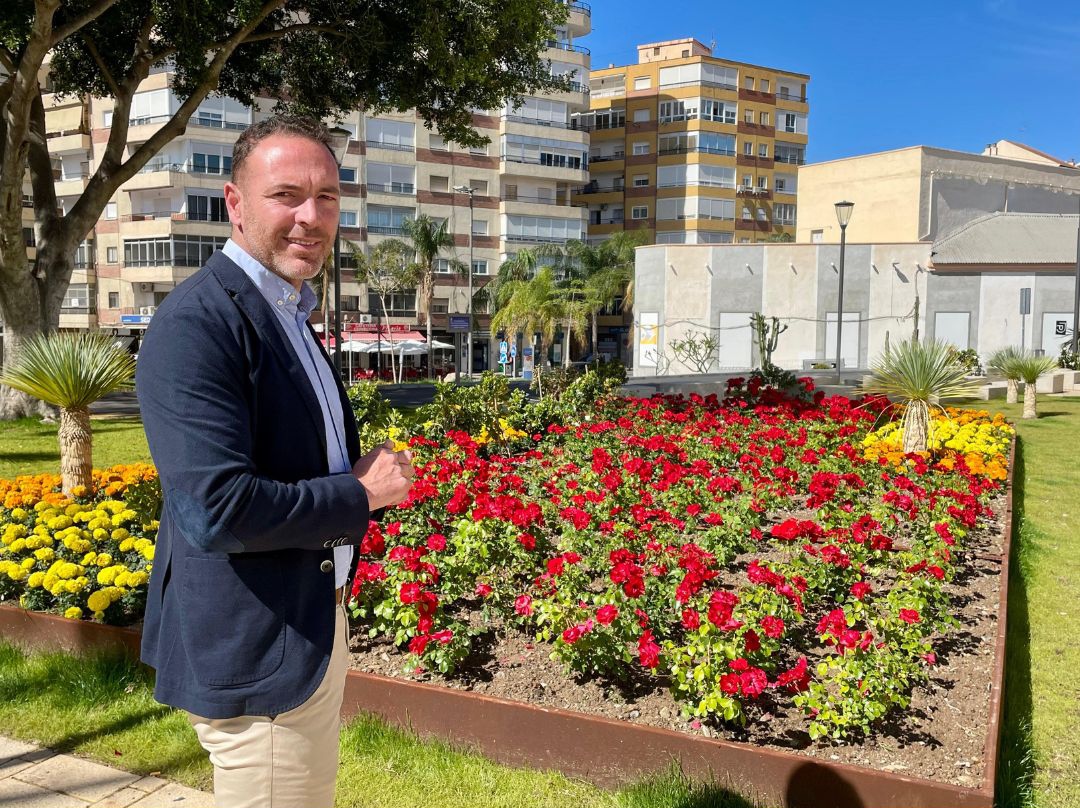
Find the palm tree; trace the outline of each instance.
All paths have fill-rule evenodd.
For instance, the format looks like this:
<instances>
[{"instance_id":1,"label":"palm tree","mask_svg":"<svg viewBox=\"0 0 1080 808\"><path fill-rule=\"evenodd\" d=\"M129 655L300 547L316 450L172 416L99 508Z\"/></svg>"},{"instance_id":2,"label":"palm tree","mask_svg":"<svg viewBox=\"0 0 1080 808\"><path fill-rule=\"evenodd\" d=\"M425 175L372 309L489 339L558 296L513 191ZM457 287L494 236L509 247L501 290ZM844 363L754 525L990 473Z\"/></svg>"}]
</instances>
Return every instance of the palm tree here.
<instances>
[{"instance_id":1,"label":"palm tree","mask_svg":"<svg viewBox=\"0 0 1080 808\"><path fill-rule=\"evenodd\" d=\"M929 407L939 399L975 395L976 384L966 379L966 371L953 363L948 343L935 341L919 342L913 340L899 343L880 356L871 366L872 377L862 385L865 392L881 394L902 399L905 405L903 425L903 448L905 453L927 451L931 427Z\"/></svg>"},{"instance_id":2,"label":"palm tree","mask_svg":"<svg viewBox=\"0 0 1080 808\"><path fill-rule=\"evenodd\" d=\"M1015 369L1024 384L1023 419L1037 419L1037 396L1036 385L1039 377L1057 368L1057 361L1052 357L1027 354L1015 361Z\"/></svg>"},{"instance_id":3,"label":"palm tree","mask_svg":"<svg viewBox=\"0 0 1080 808\"><path fill-rule=\"evenodd\" d=\"M425 317L428 351L428 376L432 379L433 373L432 328L431 311L434 288L435 263L443 249L454 248L454 239L448 228L448 219L438 222L427 215L423 214L414 219L407 219L402 224L402 228L416 254L416 263L422 268L417 288L417 311Z\"/></svg>"},{"instance_id":4,"label":"palm tree","mask_svg":"<svg viewBox=\"0 0 1080 808\"><path fill-rule=\"evenodd\" d=\"M557 325L566 319L565 300L560 295L551 267L541 267L532 278L511 277L521 269L512 265L507 274L511 278L501 280L495 292L496 309L491 321L491 331L503 330L508 334L522 333L528 336L535 349L535 335L539 333L544 346L548 345L553 339ZM523 259L523 263L533 260L534 256Z\"/></svg>"},{"instance_id":5,"label":"palm tree","mask_svg":"<svg viewBox=\"0 0 1080 808\"><path fill-rule=\"evenodd\" d=\"M63 493L70 494L77 486L92 487L92 436L89 405L108 393L130 384L135 370L135 359L127 352L115 346L115 340L105 333L54 333L34 337L26 342L18 359L0 375L0 383L29 394L60 409L60 422L58 432Z\"/></svg>"},{"instance_id":6,"label":"palm tree","mask_svg":"<svg viewBox=\"0 0 1080 808\"><path fill-rule=\"evenodd\" d=\"M623 311L632 308L635 264L635 248L648 242L648 233L642 230L620 231L597 245L576 241L567 243L566 252L578 268L583 280L586 304L591 321L591 346L595 354L598 341L598 321L599 313L613 304L621 296Z\"/></svg>"},{"instance_id":7,"label":"palm tree","mask_svg":"<svg viewBox=\"0 0 1080 808\"><path fill-rule=\"evenodd\" d=\"M1007 382L1007 403L1014 404L1018 402L1018 383L1021 377L1017 363L1024 358L1025 353L1021 348L1014 346L1010 346L998 350L988 359L988 370L1005 378Z\"/></svg>"}]
</instances>

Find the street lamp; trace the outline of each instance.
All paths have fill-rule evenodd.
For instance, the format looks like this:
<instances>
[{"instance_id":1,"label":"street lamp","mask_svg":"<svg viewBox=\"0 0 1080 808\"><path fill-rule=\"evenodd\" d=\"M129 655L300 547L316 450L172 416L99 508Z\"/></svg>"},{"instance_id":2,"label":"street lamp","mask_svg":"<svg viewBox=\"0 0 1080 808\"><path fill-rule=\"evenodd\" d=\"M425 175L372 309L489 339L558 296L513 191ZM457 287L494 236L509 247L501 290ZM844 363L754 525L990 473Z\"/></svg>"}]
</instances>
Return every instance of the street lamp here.
<instances>
[{"instance_id":1,"label":"street lamp","mask_svg":"<svg viewBox=\"0 0 1080 808\"><path fill-rule=\"evenodd\" d=\"M341 262L340 239L340 209L339 211L339 225L335 231L334 246L334 273L333 277L334 293L334 300L333 337L335 345L334 358L334 368L340 379L341 371L341 355L343 348L341 337ZM339 168L343 162L352 134L349 130L337 126L330 129L329 133L332 141L332 151ZM324 333L326 326L324 311Z\"/></svg>"},{"instance_id":2,"label":"street lamp","mask_svg":"<svg viewBox=\"0 0 1080 808\"><path fill-rule=\"evenodd\" d=\"M453 187L454 192L469 194L469 245L468 284L467 314L468 318L467 345L467 376L472 379L472 364L473 350L472 346L473 330L473 232L474 198L475 188L465 185L457 185Z\"/></svg>"},{"instance_id":3,"label":"street lamp","mask_svg":"<svg viewBox=\"0 0 1080 808\"><path fill-rule=\"evenodd\" d=\"M849 201L841 201L834 204L838 222L841 230L839 269L838 300L836 339L836 359L837 385L842 384L841 373L841 356L843 309L844 275L844 267L846 243L846 230L852 214L854 203Z\"/></svg>"}]
</instances>

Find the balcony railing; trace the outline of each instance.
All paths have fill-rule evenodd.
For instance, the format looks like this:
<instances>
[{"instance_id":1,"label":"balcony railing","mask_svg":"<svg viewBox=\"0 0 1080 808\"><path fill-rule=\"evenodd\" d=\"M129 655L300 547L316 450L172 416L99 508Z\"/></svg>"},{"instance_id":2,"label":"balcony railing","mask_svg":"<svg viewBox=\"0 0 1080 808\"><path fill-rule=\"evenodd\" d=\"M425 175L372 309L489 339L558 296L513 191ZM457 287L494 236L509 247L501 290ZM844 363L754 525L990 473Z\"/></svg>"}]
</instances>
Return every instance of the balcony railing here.
<instances>
[{"instance_id":1,"label":"balcony railing","mask_svg":"<svg viewBox=\"0 0 1080 808\"><path fill-rule=\"evenodd\" d=\"M573 191L578 194L599 194L620 192L620 193L624 191L625 186L605 186L593 185L589 184Z\"/></svg>"},{"instance_id":2,"label":"balcony railing","mask_svg":"<svg viewBox=\"0 0 1080 808\"><path fill-rule=\"evenodd\" d=\"M170 120L172 116L170 115L158 115L156 116L134 117L129 118L129 126L138 126L164 123Z\"/></svg>"},{"instance_id":3,"label":"balcony railing","mask_svg":"<svg viewBox=\"0 0 1080 808\"><path fill-rule=\"evenodd\" d=\"M716 88L733 91L738 91L737 85L731 83L708 80L698 80L696 81L691 81L661 84L659 89L663 90L693 86L703 86Z\"/></svg>"},{"instance_id":4,"label":"balcony railing","mask_svg":"<svg viewBox=\"0 0 1080 808\"><path fill-rule=\"evenodd\" d=\"M595 218L589 220L591 225L603 225L620 224L624 223L625 218L621 216L613 216L609 217Z\"/></svg>"},{"instance_id":5,"label":"balcony railing","mask_svg":"<svg viewBox=\"0 0 1080 808\"><path fill-rule=\"evenodd\" d=\"M369 224L367 228L369 234L381 235L402 236L404 235L404 228L401 226L393 226L373 225Z\"/></svg>"},{"instance_id":6,"label":"balcony railing","mask_svg":"<svg viewBox=\"0 0 1080 808\"><path fill-rule=\"evenodd\" d=\"M516 115L503 115L502 120L510 122L522 123L526 124L559 128L577 128L570 125L565 121L555 121L524 116Z\"/></svg>"},{"instance_id":7,"label":"balcony railing","mask_svg":"<svg viewBox=\"0 0 1080 808\"><path fill-rule=\"evenodd\" d=\"M561 199L553 196L546 196L515 194L510 194L504 191L500 197L501 201L508 202L520 202L536 204L545 204L561 206L570 206L565 198Z\"/></svg>"},{"instance_id":8,"label":"balcony railing","mask_svg":"<svg viewBox=\"0 0 1080 808\"><path fill-rule=\"evenodd\" d=\"M188 123L195 126L236 131L243 131L249 127L251 123L231 122L210 116L193 116Z\"/></svg>"},{"instance_id":9,"label":"balcony railing","mask_svg":"<svg viewBox=\"0 0 1080 808\"><path fill-rule=\"evenodd\" d=\"M414 151L414 144L399 144L368 140L367 139L366 144L368 148L374 148L410 152Z\"/></svg>"},{"instance_id":10,"label":"balcony railing","mask_svg":"<svg viewBox=\"0 0 1080 808\"><path fill-rule=\"evenodd\" d=\"M579 119L572 119L570 125L571 129L582 131L599 131L613 129L625 128L625 118L619 118L613 121L588 123L584 123Z\"/></svg>"},{"instance_id":11,"label":"balcony railing","mask_svg":"<svg viewBox=\"0 0 1080 808\"><path fill-rule=\"evenodd\" d=\"M587 163L584 159L578 165L561 165L546 161L544 161L540 158L529 157L518 155L502 155L501 159L506 162L526 164L541 165L553 168L558 168L576 171L583 171L587 170Z\"/></svg>"},{"instance_id":12,"label":"balcony railing","mask_svg":"<svg viewBox=\"0 0 1080 808\"><path fill-rule=\"evenodd\" d=\"M736 153L734 149L725 149L709 147L695 146L678 146L674 147L661 148L658 153L661 156L678 154L702 153L723 156L735 156Z\"/></svg>"},{"instance_id":13,"label":"balcony railing","mask_svg":"<svg viewBox=\"0 0 1080 808\"><path fill-rule=\"evenodd\" d=\"M589 3L583 2L580 0L564 0L565 4L572 10L582 13L587 16L591 16L591 7Z\"/></svg>"},{"instance_id":14,"label":"balcony railing","mask_svg":"<svg viewBox=\"0 0 1080 808\"><path fill-rule=\"evenodd\" d=\"M620 160L625 160L625 153L618 153L611 155L607 155L589 156L589 162L595 164L595 163Z\"/></svg>"},{"instance_id":15,"label":"balcony railing","mask_svg":"<svg viewBox=\"0 0 1080 808\"><path fill-rule=\"evenodd\" d=\"M803 95L795 94L784 91L780 91L775 96L777 100L785 100L806 103L807 101L807 96Z\"/></svg>"},{"instance_id":16,"label":"balcony railing","mask_svg":"<svg viewBox=\"0 0 1080 808\"><path fill-rule=\"evenodd\" d=\"M178 163L165 160L153 160L143 166L138 173L150 173L160 171L166 171L199 175L220 176L231 176L231 169L227 170L223 168L212 169L208 166L199 167L182 163Z\"/></svg>"},{"instance_id":17,"label":"balcony railing","mask_svg":"<svg viewBox=\"0 0 1080 808\"><path fill-rule=\"evenodd\" d=\"M570 237L558 236L545 236L517 234L508 234L503 237L505 241L532 243L565 243Z\"/></svg>"},{"instance_id":18,"label":"balcony railing","mask_svg":"<svg viewBox=\"0 0 1080 808\"><path fill-rule=\"evenodd\" d=\"M591 54L590 48L556 40L547 40L545 44L546 48L560 50L568 52L575 52L587 55Z\"/></svg>"},{"instance_id":19,"label":"balcony railing","mask_svg":"<svg viewBox=\"0 0 1080 808\"><path fill-rule=\"evenodd\" d=\"M774 158L776 162L785 163L795 165L805 165L805 157L798 155L788 155L776 154Z\"/></svg>"},{"instance_id":20,"label":"balcony railing","mask_svg":"<svg viewBox=\"0 0 1080 808\"><path fill-rule=\"evenodd\" d=\"M392 183L386 184L369 182L367 185L368 190L376 192L405 195L415 195L415 187L413 184L399 183Z\"/></svg>"}]
</instances>

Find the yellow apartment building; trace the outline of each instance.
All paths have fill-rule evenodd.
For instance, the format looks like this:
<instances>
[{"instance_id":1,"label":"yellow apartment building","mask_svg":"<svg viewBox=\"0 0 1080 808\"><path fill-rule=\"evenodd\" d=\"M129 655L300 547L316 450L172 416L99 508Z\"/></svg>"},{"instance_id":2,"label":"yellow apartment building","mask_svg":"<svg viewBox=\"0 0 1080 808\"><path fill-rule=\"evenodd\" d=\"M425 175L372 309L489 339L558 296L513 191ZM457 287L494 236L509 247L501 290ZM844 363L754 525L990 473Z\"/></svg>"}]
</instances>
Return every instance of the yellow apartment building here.
<instances>
[{"instance_id":1,"label":"yellow apartment building","mask_svg":"<svg viewBox=\"0 0 1080 808\"><path fill-rule=\"evenodd\" d=\"M638 64L591 71L590 110L572 117L574 127L591 133L589 182L573 196L588 211L588 236L598 241L622 229L645 228L656 244L749 243L795 236L799 166L804 163L808 136L808 75L713 57L711 48L692 38L638 45Z\"/></svg>"}]
</instances>

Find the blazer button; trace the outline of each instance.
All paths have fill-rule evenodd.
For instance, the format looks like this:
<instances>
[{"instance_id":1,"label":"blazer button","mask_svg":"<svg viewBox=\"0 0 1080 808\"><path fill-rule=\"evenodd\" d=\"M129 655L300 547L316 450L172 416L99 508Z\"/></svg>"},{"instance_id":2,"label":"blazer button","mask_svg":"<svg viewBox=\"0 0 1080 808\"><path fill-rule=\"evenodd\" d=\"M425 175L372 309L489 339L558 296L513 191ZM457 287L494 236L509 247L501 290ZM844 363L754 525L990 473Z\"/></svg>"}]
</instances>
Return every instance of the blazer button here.
<instances>
[{"instance_id":1,"label":"blazer button","mask_svg":"<svg viewBox=\"0 0 1080 808\"><path fill-rule=\"evenodd\" d=\"M324 573L328 574L332 572L334 568L334 563L330 560L323 560L320 565L320 570Z\"/></svg>"}]
</instances>

